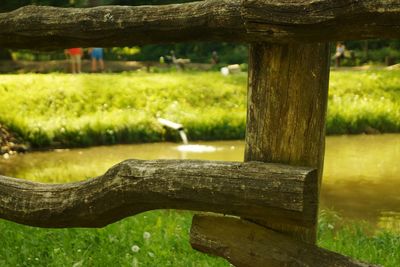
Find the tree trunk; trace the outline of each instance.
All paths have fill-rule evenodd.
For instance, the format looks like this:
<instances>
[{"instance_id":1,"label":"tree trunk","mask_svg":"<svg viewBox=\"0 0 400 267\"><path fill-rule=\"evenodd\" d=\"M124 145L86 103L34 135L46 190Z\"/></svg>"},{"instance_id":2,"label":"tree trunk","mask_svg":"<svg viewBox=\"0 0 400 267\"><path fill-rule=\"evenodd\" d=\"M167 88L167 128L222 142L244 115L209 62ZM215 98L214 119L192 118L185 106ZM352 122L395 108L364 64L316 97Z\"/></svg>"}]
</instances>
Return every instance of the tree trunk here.
<instances>
[{"instance_id":1,"label":"tree trunk","mask_svg":"<svg viewBox=\"0 0 400 267\"><path fill-rule=\"evenodd\" d=\"M6 49L1 49L0 47L0 60L5 60L9 61L12 60L12 56L10 50Z\"/></svg>"}]
</instances>

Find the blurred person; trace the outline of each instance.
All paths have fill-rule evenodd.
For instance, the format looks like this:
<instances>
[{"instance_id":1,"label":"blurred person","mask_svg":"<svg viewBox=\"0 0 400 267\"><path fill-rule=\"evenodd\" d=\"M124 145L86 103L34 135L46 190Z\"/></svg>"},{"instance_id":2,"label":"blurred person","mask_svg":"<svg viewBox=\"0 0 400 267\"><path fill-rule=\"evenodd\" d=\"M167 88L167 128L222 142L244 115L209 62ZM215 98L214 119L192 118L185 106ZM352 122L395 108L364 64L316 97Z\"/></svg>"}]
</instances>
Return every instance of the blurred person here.
<instances>
[{"instance_id":1,"label":"blurred person","mask_svg":"<svg viewBox=\"0 0 400 267\"><path fill-rule=\"evenodd\" d=\"M335 59L335 65L336 67L340 67L341 60L344 59L345 55L345 45L340 42L338 42L336 46L336 52L334 57Z\"/></svg>"},{"instance_id":2,"label":"blurred person","mask_svg":"<svg viewBox=\"0 0 400 267\"><path fill-rule=\"evenodd\" d=\"M102 73L104 70L103 48L89 48L89 53L91 57L91 68L92 72L97 72L97 67L99 64L99 68Z\"/></svg>"},{"instance_id":3,"label":"blurred person","mask_svg":"<svg viewBox=\"0 0 400 267\"><path fill-rule=\"evenodd\" d=\"M219 63L219 59L218 55L216 51L213 51L212 53L211 60L211 64L214 65L218 64Z\"/></svg>"},{"instance_id":4,"label":"blurred person","mask_svg":"<svg viewBox=\"0 0 400 267\"><path fill-rule=\"evenodd\" d=\"M83 55L83 49L81 48L70 48L65 50L65 54L69 57L71 65L71 69L72 73L81 73L81 59Z\"/></svg>"}]
</instances>

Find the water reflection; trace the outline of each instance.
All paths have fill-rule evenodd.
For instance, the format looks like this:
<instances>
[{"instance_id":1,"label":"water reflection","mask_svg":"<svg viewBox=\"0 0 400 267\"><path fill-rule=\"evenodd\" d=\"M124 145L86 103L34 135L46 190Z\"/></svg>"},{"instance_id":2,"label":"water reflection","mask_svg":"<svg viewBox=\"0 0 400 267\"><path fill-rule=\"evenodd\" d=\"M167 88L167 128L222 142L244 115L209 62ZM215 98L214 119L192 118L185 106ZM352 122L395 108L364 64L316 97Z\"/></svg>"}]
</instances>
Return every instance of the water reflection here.
<instances>
[{"instance_id":1,"label":"water reflection","mask_svg":"<svg viewBox=\"0 0 400 267\"><path fill-rule=\"evenodd\" d=\"M202 153L208 153L217 151L218 148L214 146L204 145L181 145L177 147L177 150L181 152L185 152Z\"/></svg>"},{"instance_id":2,"label":"water reflection","mask_svg":"<svg viewBox=\"0 0 400 267\"><path fill-rule=\"evenodd\" d=\"M381 228L397 229L400 233L400 163L400 135L357 136L340 136L327 138L323 184L321 194L321 205L339 211L342 215L347 217L368 220ZM8 160L0 159L0 174L26 178L39 181L54 182L77 181L102 174L111 166L121 161L129 158L146 159L198 159L211 160L242 161L244 152L244 141L223 141L221 142L200 142L194 145L181 145L170 143L123 145L82 149L71 149L57 150L53 152L37 152L15 157Z\"/></svg>"},{"instance_id":3,"label":"water reflection","mask_svg":"<svg viewBox=\"0 0 400 267\"><path fill-rule=\"evenodd\" d=\"M340 212L344 216L352 218L368 220L382 228L390 228L400 232L400 166L399 162L400 156L400 135L396 134L394 135L378 135L374 136L364 135L327 137L323 183L321 194L321 203L322 207L328 207Z\"/></svg>"}]
</instances>

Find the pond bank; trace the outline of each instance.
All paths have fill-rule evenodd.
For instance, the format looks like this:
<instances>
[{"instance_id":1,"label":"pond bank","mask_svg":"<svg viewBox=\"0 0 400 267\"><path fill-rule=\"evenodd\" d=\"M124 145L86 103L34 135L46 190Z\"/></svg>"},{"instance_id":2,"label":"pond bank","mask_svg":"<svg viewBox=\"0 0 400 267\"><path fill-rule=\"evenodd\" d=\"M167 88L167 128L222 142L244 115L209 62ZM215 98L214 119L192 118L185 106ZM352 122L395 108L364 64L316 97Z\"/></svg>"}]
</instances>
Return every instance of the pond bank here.
<instances>
[{"instance_id":1,"label":"pond bank","mask_svg":"<svg viewBox=\"0 0 400 267\"><path fill-rule=\"evenodd\" d=\"M11 155L15 153L22 153L26 152L29 148L24 142L21 138L16 137L16 135L0 124L0 155L3 155L4 158L8 158L10 154Z\"/></svg>"}]
</instances>

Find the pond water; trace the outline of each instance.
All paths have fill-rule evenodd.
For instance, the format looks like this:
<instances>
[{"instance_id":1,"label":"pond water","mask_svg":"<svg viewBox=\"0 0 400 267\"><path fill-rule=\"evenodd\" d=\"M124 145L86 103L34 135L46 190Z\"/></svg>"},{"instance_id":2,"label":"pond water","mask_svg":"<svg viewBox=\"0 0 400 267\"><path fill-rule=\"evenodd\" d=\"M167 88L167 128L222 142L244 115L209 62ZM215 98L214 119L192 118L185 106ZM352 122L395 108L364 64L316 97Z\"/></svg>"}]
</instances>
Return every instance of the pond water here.
<instances>
[{"instance_id":1,"label":"pond water","mask_svg":"<svg viewBox=\"0 0 400 267\"><path fill-rule=\"evenodd\" d=\"M368 220L379 228L389 228L396 231L400 229L400 134L395 134L377 135L337 136L327 137L324 173L321 195L321 207L337 211L345 218ZM0 159L0 174L25 178L38 181L51 182L77 181L102 174L112 165L129 158L146 159L194 159L236 161L242 161L244 152L244 141L219 141L217 142L201 142L189 145L181 145L173 143L163 143L109 146L80 149L67 149L48 152L36 152L12 157L8 160Z\"/></svg>"}]
</instances>

